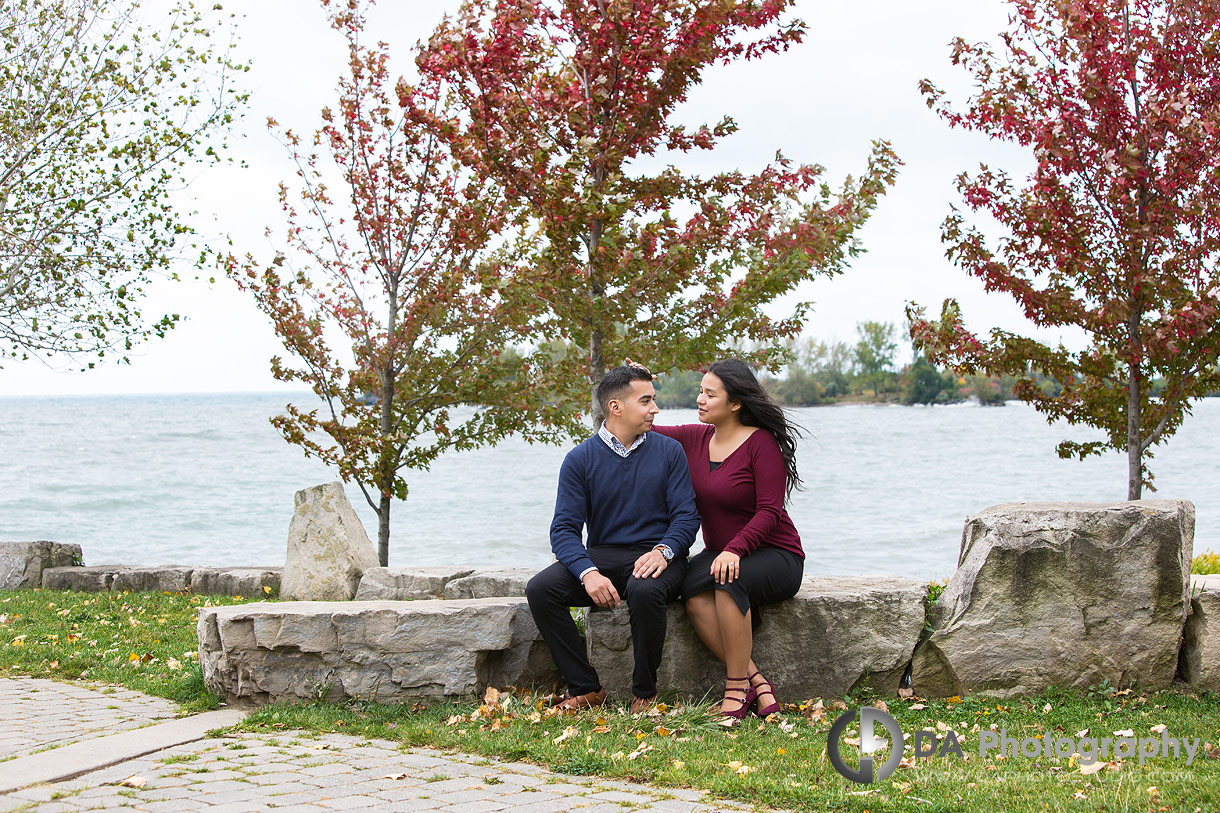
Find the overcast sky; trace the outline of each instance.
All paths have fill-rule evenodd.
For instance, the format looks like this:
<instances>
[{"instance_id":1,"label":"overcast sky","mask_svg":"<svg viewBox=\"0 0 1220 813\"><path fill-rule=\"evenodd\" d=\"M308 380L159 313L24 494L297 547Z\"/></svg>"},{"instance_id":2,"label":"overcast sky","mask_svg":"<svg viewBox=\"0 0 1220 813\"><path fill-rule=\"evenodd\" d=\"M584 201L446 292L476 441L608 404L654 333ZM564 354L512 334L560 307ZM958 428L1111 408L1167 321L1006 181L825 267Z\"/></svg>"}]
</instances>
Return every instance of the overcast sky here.
<instances>
[{"instance_id":1,"label":"overcast sky","mask_svg":"<svg viewBox=\"0 0 1220 813\"><path fill-rule=\"evenodd\" d=\"M800 293L816 302L805 333L820 338L854 341L856 324L867 319L902 323L904 302L914 299L936 314L944 297L957 297L971 328L1026 329L1026 322L1008 297L984 294L980 284L945 260L938 229L955 197L954 175L986 161L1023 175L1029 161L1023 154L973 135L950 131L925 105L916 85L925 76L963 101L969 89L964 72L949 64L948 43L954 36L991 41L1005 27L1008 6L1000 0L858 0L838 2L803 1L796 8L810 26L806 41L790 51L754 62L710 69L677 116L693 125L733 115L741 130L693 169L703 173L724 169L758 170L780 149L792 160L823 164L833 186L864 168L872 139L887 138L905 163L899 179L860 234L867 251L844 276L807 282ZM225 7L245 15L239 25L240 47L253 66L245 80L252 95L232 154L247 161L248 169L209 170L193 184L200 231L218 242L231 235L236 252L267 258L275 252L263 229L282 230L275 186L294 175L286 154L264 129L268 115L302 133L316 129L319 109L333 102L335 81L343 66L343 40L328 28L318 3L307 0L231 0ZM186 318L165 340L153 340L137 350L128 366L108 364L87 373L70 373L38 363L8 364L0 372L0 394L35 394L259 391L283 388L269 373L269 358L282 350L268 322L230 282L219 278L216 283L159 283L146 303L145 313L178 312ZM444 10L457 8L455 0L410 1L376 8L372 30L403 55L395 69L408 70L411 45L428 34Z\"/></svg>"}]
</instances>

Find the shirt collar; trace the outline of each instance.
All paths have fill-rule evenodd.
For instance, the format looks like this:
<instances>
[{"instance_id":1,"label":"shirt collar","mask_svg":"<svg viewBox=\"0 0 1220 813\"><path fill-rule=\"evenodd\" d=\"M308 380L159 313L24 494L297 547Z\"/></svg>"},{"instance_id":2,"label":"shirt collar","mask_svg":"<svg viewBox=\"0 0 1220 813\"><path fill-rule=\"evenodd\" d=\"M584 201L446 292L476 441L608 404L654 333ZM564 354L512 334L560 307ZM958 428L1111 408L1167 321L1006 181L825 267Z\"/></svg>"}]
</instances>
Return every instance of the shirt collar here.
<instances>
[{"instance_id":1,"label":"shirt collar","mask_svg":"<svg viewBox=\"0 0 1220 813\"><path fill-rule=\"evenodd\" d=\"M602 440L613 451L621 457L626 457L646 441L648 433L641 433L632 444L630 448L626 448L619 439L612 434L607 428L604 420L597 433Z\"/></svg>"}]
</instances>

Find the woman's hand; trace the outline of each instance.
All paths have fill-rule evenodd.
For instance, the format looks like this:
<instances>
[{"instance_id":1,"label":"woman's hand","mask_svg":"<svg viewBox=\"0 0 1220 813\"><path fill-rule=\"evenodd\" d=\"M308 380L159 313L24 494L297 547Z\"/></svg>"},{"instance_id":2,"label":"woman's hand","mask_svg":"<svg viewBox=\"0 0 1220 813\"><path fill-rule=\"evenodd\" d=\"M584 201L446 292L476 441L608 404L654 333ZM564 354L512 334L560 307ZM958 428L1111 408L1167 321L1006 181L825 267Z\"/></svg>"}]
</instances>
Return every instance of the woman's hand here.
<instances>
[{"instance_id":1,"label":"woman's hand","mask_svg":"<svg viewBox=\"0 0 1220 813\"><path fill-rule=\"evenodd\" d=\"M723 551L713 561L711 567L711 575L718 584L732 583L739 575L740 561L741 557L737 554L727 551Z\"/></svg>"},{"instance_id":2,"label":"woman's hand","mask_svg":"<svg viewBox=\"0 0 1220 813\"><path fill-rule=\"evenodd\" d=\"M625 358L624 363L625 366L630 367L637 368L650 373L655 381L658 377L650 372L650 370L642 364L633 361L629 358Z\"/></svg>"}]
</instances>

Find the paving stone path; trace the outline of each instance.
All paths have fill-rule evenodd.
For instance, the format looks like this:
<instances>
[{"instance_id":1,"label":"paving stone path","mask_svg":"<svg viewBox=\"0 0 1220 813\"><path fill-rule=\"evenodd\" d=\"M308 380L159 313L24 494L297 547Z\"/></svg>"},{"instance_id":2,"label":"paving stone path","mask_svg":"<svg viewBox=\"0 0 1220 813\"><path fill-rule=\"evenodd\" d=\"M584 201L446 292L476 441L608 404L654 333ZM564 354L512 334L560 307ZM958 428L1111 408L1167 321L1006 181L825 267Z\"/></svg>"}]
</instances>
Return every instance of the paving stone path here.
<instances>
[{"instance_id":1,"label":"paving stone path","mask_svg":"<svg viewBox=\"0 0 1220 813\"><path fill-rule=\"evenodd\" d=\"M205 811L215 813L262 810L295 811L445 811L453 813L558 813L573 810L583 813L622 813L631 809L692 813L751 810L749 806L708 798L703 792L560 774L533 765L403 746L394 742L338 734L286 731L282 732L228 734L165 747L65 780L32 785L0 794L0 811L71 811L128 809L138 811ZM47 687L38 681L32 694L29 679L0 680L0 711L18 707L16 696L33 694L40 705L37 715L57 716L66 727L98 707L115 712L116 727L155 721L163 708L134 692L112 693L72 685ZM27 722L0 712L0 742L14 742L12 730L20 726L53 743L67 740L53 725L30 729ZM20 759L0 764L0 770L20 765ZM96 724L84 734L97 734Z\"/></svg>"},{"instance_id":2,"label":"paving stone path","mask_svg":"<svg viewBox=\"0 0 1220 813\"><path fill-rule=\"evenodd\" d=\"M177 707L173 702L145 695L125 688L83 683L68 684L44 679L23 677L0 680L0 759L5 759L103 734L137 728L177 716Z\"/></svg>"}]
</instances>

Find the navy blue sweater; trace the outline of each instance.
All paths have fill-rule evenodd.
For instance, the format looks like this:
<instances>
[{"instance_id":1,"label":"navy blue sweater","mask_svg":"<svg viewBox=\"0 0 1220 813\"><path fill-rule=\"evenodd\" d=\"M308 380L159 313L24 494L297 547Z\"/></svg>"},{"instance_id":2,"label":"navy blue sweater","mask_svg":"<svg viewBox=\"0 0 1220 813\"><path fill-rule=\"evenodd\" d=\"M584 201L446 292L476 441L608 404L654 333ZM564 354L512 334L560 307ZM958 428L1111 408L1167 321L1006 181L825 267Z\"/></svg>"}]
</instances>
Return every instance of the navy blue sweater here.
<instances>
[{"instance_id":1,"label":"navy blue sweater","mask_svg":"<svg viewBox=\"0 0 1220 813\"><path fill-rule=\"evenodd\" d=\"M556 558L578 578L582 572L594 566L582 542L582 527L588 527L588 546L649 543L669 545L677 557L685 555L691 546L700 522L686 456L680 443L657 433L650 433L646 441L625 458L620 457L597 435L587 439L567 454L560 471L554 518L550 530L551 545Z\"/></svg>"}]
</instances>

